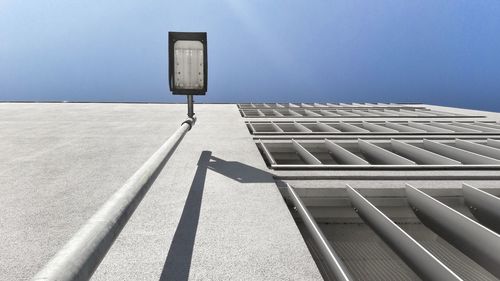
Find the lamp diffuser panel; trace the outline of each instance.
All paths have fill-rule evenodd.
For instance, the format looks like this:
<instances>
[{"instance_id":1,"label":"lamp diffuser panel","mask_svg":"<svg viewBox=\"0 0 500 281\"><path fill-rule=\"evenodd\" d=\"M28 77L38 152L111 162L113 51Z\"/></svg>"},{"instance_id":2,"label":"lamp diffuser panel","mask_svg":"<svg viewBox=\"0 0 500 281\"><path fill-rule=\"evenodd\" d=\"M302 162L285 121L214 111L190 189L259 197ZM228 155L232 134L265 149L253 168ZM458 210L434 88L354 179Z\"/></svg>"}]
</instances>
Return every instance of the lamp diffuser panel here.
<instances>
[{"instance_id":1,"label":"lamp diffuser panel","mask_svg":"<svg viewBox=\"0 0 500 281\"><path fill-rule=\"evenodd\" d=\"M178 40L174 44L174 80L175 88L189 90L202 90L204 87L204 55L203 44L199 41Z\"/></svg>"}]
</instances>

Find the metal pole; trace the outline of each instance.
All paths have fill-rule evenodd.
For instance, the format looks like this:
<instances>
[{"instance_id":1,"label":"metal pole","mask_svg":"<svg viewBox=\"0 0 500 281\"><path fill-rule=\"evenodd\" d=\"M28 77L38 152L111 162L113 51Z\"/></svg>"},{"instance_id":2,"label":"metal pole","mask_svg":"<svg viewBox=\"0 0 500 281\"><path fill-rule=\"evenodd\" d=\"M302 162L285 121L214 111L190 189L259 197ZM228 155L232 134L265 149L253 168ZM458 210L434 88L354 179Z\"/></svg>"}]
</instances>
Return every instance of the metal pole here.
<instances>
[{"instance_id":1,"label":"metal pole","mask_svg":"<svg viewBox=\"0 0 500 281\"><path fill-rule=\"evenodd\" d=\"M305 225L307 229L310 233L312 238L317 245L321 254L325 260L326 264L334 275L337 280L341 281L345 281L354 280L350 275L346 267L342 262L339 256L335 252L321 231L311 215L307 209L304 205L302 201L297 195L292 187L287 183L286 185L292 201Z\"/></svg>"},{"instance_id":2,"label":"metal pole","mask_svg":"<svg viewBox=\"0 0 500 281\"><path fill-rule=\"evenodd\" d=\"M193 99L193 95L187 95L188 112L188 116L189 118L193 118L194 116L194 112Z\"/></svg>"},{"instance_id":3,"label":"metal pole","mask_svg":"<svg viewBox=\"0 0 500 281\"><path fill-rule=\"evenodd\" d=\"M196 118L189 118L184 121L179 129L144 163L104 204L45 266L32 280L42 281L50 281L89 280L121 231L147 192L161 170L185 135L195 123Z\"/></svg>"}]
</instances>

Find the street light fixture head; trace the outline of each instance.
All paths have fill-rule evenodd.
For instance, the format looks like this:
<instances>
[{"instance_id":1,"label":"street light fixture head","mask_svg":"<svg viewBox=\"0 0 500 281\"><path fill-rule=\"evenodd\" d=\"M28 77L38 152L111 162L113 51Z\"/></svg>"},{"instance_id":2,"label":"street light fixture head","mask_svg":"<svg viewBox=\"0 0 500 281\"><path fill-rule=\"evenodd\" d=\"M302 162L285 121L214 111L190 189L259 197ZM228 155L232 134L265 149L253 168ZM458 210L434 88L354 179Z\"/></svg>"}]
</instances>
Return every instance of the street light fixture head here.
<instances>
[{"instance_id":1,"label":"street light fixture head","mask_svg":"<svg viewBox=\"0 0 500 281\"><path fill-rule=\"evenodd\" d=\"M174 95L205 95L207 88L207 37L206 32L169 32L169 81L170 89Z\"/></svg>"}]
</instances>

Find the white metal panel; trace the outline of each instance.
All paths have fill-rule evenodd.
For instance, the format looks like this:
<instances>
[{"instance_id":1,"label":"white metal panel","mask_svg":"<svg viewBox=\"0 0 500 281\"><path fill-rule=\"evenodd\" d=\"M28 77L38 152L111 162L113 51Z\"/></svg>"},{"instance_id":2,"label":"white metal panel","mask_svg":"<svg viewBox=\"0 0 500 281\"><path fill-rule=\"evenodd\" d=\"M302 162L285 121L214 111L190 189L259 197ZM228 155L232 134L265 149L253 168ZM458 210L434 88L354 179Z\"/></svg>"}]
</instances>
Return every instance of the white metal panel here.
<instances>
[{"instance_id":1,"label":"white metal panel","mask_svg":"<svg viewBox=\"0 0 500 281\"><path fill-rule=\"evenodd\" d=\"M487 139L487 145L492 147L499 148L500 148L500 140L491 139Z\"/></svg>"},{"instance_id":2,"label":"white metal panel","mask_svg":"<svg viewBox=\"0 0 500 281\"><path fill-rule=\"evenodd\" d=\"M336 253L329 241L326 238L303 202L294 190L294 188L287 183L287 189L290 195L290 198L294 205L307 230L310 232L312 240L316 243L318 249L322 256L326 265L333 275L332 278L339 281L349 281L354 280L341 259Z\"/></svg>"},{"instance_id":3,"label":"white metal panel","mask_svg":"<svg viewBox=\"0 0 500 281\"><path fill-rule=\"evenodd\" d=\"M316 125L321 131L326 132L341 132L341 131L334 128L324 123L318 122L317 121Z\"/></svg>"},{"instance_id":4,"label":"white metal panel","mask_svg":"<svg viewBox=\"0 0 500 281\"><path fill-rule=\"evenodd\" d=\"M412 110L400 109L400 112L402 112L414 115L415 116L426 116L431 117L436 115L429 112L419 111Z\"/></svg>"},{"instance_id":5,"label":"white metal panel","mask_svg":"<svg viewBox=\"0 0 500 281\"><path fill-rule=\"evenodd\" d=\"M265 144L260 139L259 142L258 142L263 150L267 158L271 165L275 165L277 164L274 158L270 152L269 151Z\"/></svg>"},{"instance_id":6,"label":"white metal panel","mask_svg":"<svg viewBox=\"0 0 500 281\"><path fill-rule=\"evenodd\" d=\"M408 126L423 130L427 131L428 132L432 132L449 133L453 133L454 131L447 129L446 129L439 127L432 126L425 124L408 121Z\"/></svg>"},{"instance_id":7,"label":"white metal panel","mask_svg":"<svg viewBox=\"0 0 500 281\"><path fill-rule=\"evenodd\" d=\"M463 280L452 271L413 238L409 235L369 201L353 188L346 184L346 190L353 206L358 214L375 233L418 275L424 280L439 281L444 281Z\"/></svg>"},{"instance_id":8,"label":"white metal panel","mask_svg":"<svg viewBox=\"0 0 500 281\"><path fill-rule=\"evenodd\" d=\"M385 112L391 113L396 116L415 116L415 114L402 111L388 109L384 109Z\"/></svg>"},{"instance_id":9,"label":"white metal panel","mask_svg":"<svg viewBox=\"0 0 500 281\"><path fill-rule=\"evenodd\" d=\"M470 211L479 222L485 226L499 234L500 234L500 198L486 192L470 185L463 183L462 187L464 196L465 202L468 207Z\"/></svg>"},{"instance_id":10,"label":"white metal panel","mask_svg":"<svg viewBox=\"0 0 500 281\"><path fill-rule=\"evenodd\" d=\"M394 115L394 114L387 112L386 112L382 110L376 110L370 109L366 111L369 112L370 112L378 116L390 116Z\"/></svg>"},{"instance_id":11,"label":"white metal panel","mask_svg":"<svg viewBox=\"0 0 500 281\"><path fill-rule=\"evenodd\" d=\"M365 110L363 110L353 109L352 112L361 116L371 117L378 116L378 115L368 112Z\"/></svg>"},{"instance_id":12,"label":"white metal panel","mask_svg":"<svg viewBox=\"0 0 500 281\"><path fill-rule=\"evenodd\" d=\"M347 116L358 116L358 117L361 115L355 114L355 113L344 110L339 110L335 111L342 115Z\"/></svg>"},{"instance_id":13,"label":"white metal panel","mask_svg":"<svg viewBox=\"0 0 500 281\"><path fill-rule=\"evenodd\" d=\"M393 150L407 158L408 158L423 164L448 165L461 165L460 162L438 154L429 151L424 149L422 149L413 145L396 140L392 139L391 143Z\"/></svg>"},{"instance_id":14,"label":"white metal panel","mask_svg":"<svg viewBox=\"0 0 500 281\"><path fill-rule=\"evenodd\" d=\"M273 127L275 131L280 133L284 133L284 130L279 126L273 122L271 122L271 126Z\"/></svg>"},{"instance_id":15,"label":"white metal panel","mask_svg":"<svg viewBox=\"0 0 500 281\"><path fill-rule=\"evenodd\" d=\"M294 127L299 131L302 132L313 132L310 129L299 123L295 122L293 122Z\"/></svg>"},{"instance_id":16,"label":"white metal panel","mask_svg":"<svg viewBox=\"0 0 500 281\"><path fill-rule=\"evenodd\" d=\"M385 126L401 132L408 132L421 133L425 133L426 131L424 130L408 126L396 123L389 122L385 122Z\"/></svg>"},{"instance_id":17,"label":"white metal panel","mask_svg":"<svg viewBox=\"0 0 500 281\"><path fill-rule=\"evenodd\" d=\"M325 139L325 145L336 160L342 164L357 165L369 165L369 163L365 160L344 148L337 144L329 140Z\"/></svg>"},{"instance_id":18,"label":"white metal panel","mask_svg":"<svg viewBox=\"0 0 500 281\"><path fill-rule=\"evenodd\" d=\"M489 146L476 143L464 140L457 139L455 142L456 146L459 148L483 155L493 158L498 159L500 159L500 149L491 147Z\"/></svg>"},{"instance_id":19,"label":"white metal panel","mask_svg":"<svg viewBox=\"0 0 500 281\"><path fill-rule=\"evenodd\" d=\"M290 109L288 109L288 113L293 116L302 117L303 115L299 113L294 110Z\"/></svg>"},{"instance_id":20,"label":"white metal panel","mask_svg":"<svg viewBox=\"0 0 500 281\"><path fill-rule=\"evenodd\" d=\"M500 236L496 233L467 217L412 186L406 183L406 192L408 201L417 216L424 224L461 251L497 277L500 278Z\"/></svg>"},{"instance_id":21,"label":"white metal panel","mask_svg":"<svg viewBox=\"0 0 500 281\"><path fill-rule=\"evenodd\" d=\"M452 126L453 125L470 129L475 130L481 132L500 132L500 130L497 130L492 128L475 125L468 123L452 122Z\"/></svg>"},{"instance_id":22,"label":"white metal panel","mask_svg":"<svg viewBox=\"0 0 500 281\"><path fill-rule=\"evenodd\" d=\"M398 131L393 129L389 128L376 124L364 121L363 120L362 124L364 128L373 132L377 132L394 133L398 133Z\"/></svg>"},{"instance_id":23,"label":"white metal panel","mask_svg":"<svg viewBox=\"0 0 500 281\"><path fill-rule=\"evenodd\" d=\"M482 127L486 127L491 128L497 130L499 130L500 132L500 124L498 123L491 123L481 122L475 121L474 124Z\"/></svg>"},{"instance_id":24,"label":"white metal panel","mask_svg":"<svg viewBox=\"0 0 500 281\"><path fill-rule=\"evenodd\" d=\"M465 164L500 164L500 160L495 159L481 155L468 151L441 143L425 139L423 140L424 148L436 153L450 158L455 159Z\"/></svg>"},{"instance_id":25,"label":"white metal panel","mask_svg":"<svg viewBox=\"0 0 500 281\"><path fill-rule=\"evenodd\" d=\"M449 124L440 123L436 122L430 122L429 125L446 129L451 130L455 132L475 133L481 132L480 131L472 129L461 127Z\"/></svg>"},{"instance_id":26,"label":"white metal panel","mask_svg":"<svg viewBox=\"0 0 500 281\"><path fill-rule=\"evenodd\" d=\"M364 133L371 132L367 130L351 124L343 122L339 122L339 126L343 131L350 132L360 132Z\"/></svg>"},{"instance_id":27,"label":"white metal panel","mask_svg":"<svg viewBox=\"0 0 500 281\"><path fill-rule=\"evenodd\" d=\"M320 113L325 116L329 116L336 117L342 116L340 115L327 110L320 110Z\"/></svg>"},{"instance_id":28,"label":"white metal panel","mask_svg":"<svg viewBox=\"0 0 500 281\"><path fill-rule=\"evenodd\" d=\"M360 149L362 153L366 155L370 158L375 160L380 163L392 165L416 165L415 162L382 148L378 146L363 140L358 139L358 144Z\"/></svg>"},{"instance_id":29,"label":"white metal panel","mask_svg":"<svg viewBox=\"0 0 500 281\"><path fill-rule=\"evenodd\" d=\"M295 150L306 163L309 164L318 165L322 164L320 160L319 160L299 143L292 139L292 143Z\"/></svg>"},{"instance_id":30,"label":"white metal panel","mask_svg":"<svg viewBox=\"0 0 500 281\"><path fill-rule=\"evenodd\" d=\"M274 115L279 117L283 117L284 115L278 111L274 109L272 111Z\"/></svg>"},{"instance_id":31,"label":"white metal panel","mask_svg":"<svg viewBox=\"0 0 500 281\"><path fill-rule=\"evenodd\" d=\"M317 113L310 110L304 109L305 114L308 116L314 116L318 117L323 115Z\"/></svg>"}]
</instances>

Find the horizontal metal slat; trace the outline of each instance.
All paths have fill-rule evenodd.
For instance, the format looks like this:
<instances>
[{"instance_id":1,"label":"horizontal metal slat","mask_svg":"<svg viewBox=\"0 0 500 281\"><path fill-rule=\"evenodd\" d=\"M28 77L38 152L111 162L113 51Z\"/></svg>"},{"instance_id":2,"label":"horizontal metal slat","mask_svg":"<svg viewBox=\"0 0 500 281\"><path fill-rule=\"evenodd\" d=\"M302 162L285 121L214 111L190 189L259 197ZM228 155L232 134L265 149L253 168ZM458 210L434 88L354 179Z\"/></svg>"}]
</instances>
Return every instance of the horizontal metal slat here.
<instances>
[{"instance_id":1,"label":"horizontal metal slat","mask_svg":"<svg viewBox=\"0 0 500 281\"><path fill-rule=\"evenodd\" d=\"M347 184L347 192L353 206L359 215L363 220L368 225L381 237L383 241L389 245L400 258L418 275L424 280L433 280L437 281L452 280L463 280L452 271L403 230L372 204L354 189Z\"/></svg>"},{"instance_id":2,"label":"horizontal metal slat","mask_svg":"<svg viewBox=\"0 0 500 281\"><path fill-rule=\"evenodd\" d=\"M467 123L456 122L452 122L452 124L456 126L460 126L466 128L476 130L480 132L495 132L500 133L500 130L495 129L478 125L471 124Z\"/></svg>"},{"instance_id":3,"label":"horizontal metal slat","mask_svg":"<svg viewBox=\"0 0 500 281\"><path fill-rule=\"evenodd\" d=\"M287 111L290 115L298 117L302 117L302 115L295 111L291 109L287 109Z\"/></svg>"},{"instance_id":4,"label":"horizontal metal slat","mask_svg":"<svg viewBox=\"0 0 500 281\"><path fill-rule=\"evenodd\" d=\"M416 114L406 112L402 111L388 109L384 109L385 112L388 112L394 114L392 115L401 116L415 116Z\"/></svg>"},{"instance_id":5,"label":"horizontal metal slat","mask_svg":"<svg viewBox=\"0 0 500 281\"><path fill-rule=\"evenodd\" d=\"M382 110L378 110L370 109L372 110L367 110L367 111L372 113L378 116L391 116L394 115L388 112L386 112Z\"/></svg>"},{"instance_id":6,"label":"horizontal metal slat","mask_svg":"<svg viewBox=\"0 0 500 281\"><path fill-rule=\"evenodd\" d=\"M273 122L271 122L271 126L273 127L275 131L280 133L284 133L284 130L276 124Z\"/></svg>"},{"instance_id":7,"label":"horizontal metal slat","mask_svg":"<svg viewBox=\"0 0 500 281\"><path fill-rule=\"evenodd\" d=\"M410 114L412 114L416 116L424 116L429 117L436 116L436 115L429 111L420 111L410 110L402 109L399 111L404 112Z\"/></svg>"},{"instance_id":8,"label":"horizontal metal slat","mask_svg":"<svg viewBox=\"0 0 500 281\"><path fill-rule=\"evenodd\" d=\"M449 133L453 133L454 131L447 129L446 129L439 127L432 126L425 124L408 121L408 126L424 130L428 132L432 132Z\"/></svg>"},{"instance_id":9,"label":"horizontal metal slat","mask_svg":"<svg viewBox=\"0 0 500 281\"><path fill-rule=\"evenodd\" d=\"M452 114L440 111L433 110L419 109L414 109L417 111L427 113L432 113L435 117L436 115L439 116L449 116Z\"/></svg>"},{"instance_id":10,"label":"horizontal metal slat","mask_svg":"<svg viewBox=\"0 0 500 281\"><path fill-rule=\"evenodd\" d=\"M484 122L474 121L474 124L482 127L487 127L498 131L499 129L500 131L500 124L495 122L496 123L490 123Z\"/></svg>"},{"instance_id":11,"label":"horizontal metal slat","mask_svg":"<svg viewBox=\"0 0 500 281\"><path fill-rule=\"evenodd\" d=\"M319 160L299 143L292 139L292 143L295 150L300 156L307 164L318 165L322 164L323 163Z\"/></svg>"},{"instance_id":12,"label":"horizontal metal slat","mask_svg":"<svg viewBox=\"0 0 500 281\"><path fill-rule=\"evenodd\" d=\"M396 123L389 122L385 122L385 126L391 128L400 132L407 132L422 133L426 133L426 131L421 129L408 126Z\"/></svg>"},{"instance_id":13,"label":"horizontal metal slat","mask_svg":"<svg viewBox=\"0 0 500 281\"><path fill-rule=\"evenodd\" d=\"M490 229L494 231L498 234L500 234L500 198L499 198L465 183L462 185L465 202L468 207L470 211L479 222Z\"/></svg>"},{"instance_id":14,"label":"horizontal metal slat","mask_svg":"<svg viewBox=\"0 0 500 281\"><path fill-rule=\"evenodd\" d=\"M337 110L335 111L342 115L347 116L355 116L359 117L359 115L348 111L342 110Z\"/></svg>"},{"instance_id":15,"label":"horizontal metal slat","mask_svg":"<svg viewBox=\"0 0 500 281\"><path fill-rule=\"evenodd\" d=\"M293 124L296 129L300 132L311 132L313 131L303 125L299 123L295 122Z\"/></svg>"},{"instance_id":16,"label":"horizontal metal slat","mask_svg":"<svg viewBox=\"0 0 500 281\"><path fill-rule=\"evenodd\" d=\"M489 146L476 143L464 140L456 139L455 143L457 147L463 149L486 156L497 159L500 159L500 149L491 147Z\"/></svg>"},{"instance_id":17,"label":"horizontal metal slat","mask_svg":"<svg viewBox=\"0 0 500 281\"><path fill-rule=\"evenodd\" d=\"M492 147L499 148L500 148L500 140L491 139L487 139L487 145Z\"/></svg>"},{"instance_id":18,"label":"horizontal metal slat","mask_svg":"<svg viewBox=\"0 0 500 281\"><path fill-rule=\"evenodd\" d=\"M284 116L282 113L274 109L272 111L275 116L282 117Z\"/></svg>"},{"instance_id":19,"label":"horizontal metal slat","mask_svg":"<svg viewBox=\"0 0 500 281\"><path fill-rule=\"evenodd\" d=\"M361 116L371 117L375 116L379 116L372 113L368 112L364 110L361 110L353 109L352 112Z\"/></svg>"},{"instance_id":20,"label":"horizontal metal slat","mask_svg":"<svg viewBox=\"0 0 500 281\"><path fill-rule=\"evenodd\" d=\"M330 112L332 111L324 110L320 110L320 113L325 116L337 117L341 116L341 115L334 113Z\"/></svg>"},{"instance_id":21,"label":"horizontal metal slat","mask_svg":"<svg viewBox=\"0 0 500 281\"><path fill-rule=\"evenodd\" d=\"M429 125L446 129L451 130L455 132L472 133L476 133L480 132L480 131L462 127L449 124L440 123L436 122L430 122Z\"/></svg>"},{"instance_id":22,"label":"horizontal metal slat","mask_svg":"<svg viewBox=\"0 0 500 281\"><path fill-rule=\"evenodd\" d=\"M392 139L391 144L394 150L395 151L403 156L418 162L425 164L448 165L461 165L461 162L443 156L417 147L397 140Z\"/></svg>"},{"instance_id":23,"label":"horizontal metal slat","mask_svg":"<svg viewBox=\"0 0 500 281\"><path fill-rule=\"evenodd\" d=\"M266 116L261 110L257 109L256 110L256 111L258 115L259 116L263 117Z\"/></svg>"},{"instance_id":24,"label":"horizontal metal slat","mask_svg":"<svg viewBox=\"0 0 500 281\"><path fill-rule=\"evenodd\" d=\"M339 256L336 253L320 229L312 216L309 212L300 198L294 190L294 188L287 183L286 186L292 202L310 234L318 249L321 253L329 269L337 281L349 281L354 280Z\"/></svg>"},{"instance_id":25,"label":"horizontal metal slat","mask_svg":"<svg viewBox=\"0 0 500 281\"><path fill-rule=\"evenodd\" d=\"M370 131L359 127L348 123L340 122L339 123L339 127L343 130L349 132L359 132L366 133L370 132Z\"/></svg>"},{"instance_id":26,"label":"horizontal metal slat","mask_svg":"<svg viewBox=\"0 0 500 281\"><path fill-rule=\"evenodd\" d=\"M317 122L316 125L321 131L326 132L340 132L340 130L338 130L326 124L319 122Z\"/></svg>"},{"instance_id":27,"label":"horizontal metal slat","mask_svg":"<svg viewBox=\"0 0 500 281\"><path fill-rule=\"evenodd\" d=\"M258 142L268 160L271 165L276 165L277 163L272 155L269 151L265 144L261 141L259 139L259 142Z\"/></svg>"},{"instance_id":28,"label":"horizontal metal slat","mask_svg":"<svg viewBox=\"0 0 500 281\"><path fill-rule=\"evenodd\" d=\"M398 133L398 131L393 129L389 128L376 124L363 121L362 124L364 128L373 132L377 132L394 133Z\"/></svg>"},{"instance_id":29,"label":"horizontal metal slat","mask_svg":"<svg viewBox=\"0 0 500 281\"><path fill-rule=\"evenodd\" d=\"M358 143L359 147L363 154L368 155L372 159L376 160L376 162L385 164L400 165L416 165L415 162L398 155L380 147L366 141L358 139Z\"/></svg>"},{"instance_id":30,"label":"horizontal metal slat","mask_svg":"<svg viewBox=\"0 0 500 281\"><path fill-rule=\"evenodd\" d=\"M260 131L256 130L251 121L250 123L249 121L248 125L250 128L252 134L255 134L259 132Z\"/></svg>"},{"instance_id":31,"label":"horizontal metal slat","mask_svg":"<svg viewBox=\"0 0 500 281\"><path fill-rule=\"evenodd\" d=\"M307 109L304 109L304 111L307 116L311 116L318 117L322 116L322 115Z\"/></svg>"},{"instance_id":32,"label":"horizontal metal slat","mask_svg":"<svg viewBox=\"0 0 500 281\"><path fill-rule=\"evenodd\" d=\"M468 151L441 143L425 139L423 140L424 148L436 153L459 161L465 164L500 164L500 160L495 159L488 157L472 152Z\"/></svg>"},{"instance_id":33,"label":"horizontal metal slat","mask_svg":"<svg viewBox=\"0 0 500 281\"><path fill-rule=\"evenodd\" d=\"M367 161L363 159L349 151L337 144L329 140L325 139L325 145L336 160L342 164L357 165L370 165Z\"/></svg>"},{"instance_id":34,"label":"horizontal metal slat","mask_svg":"<svg viewBox=\"0 0 500 281\"><path fill-rule=\"evenodd\" d=\"M484 268L497 277L500 277L500 236L489 229L479 224L428 195L406 183L406 193L408 201L414 212L423 223L455 247L475 261Z\"/></svg>"}]
</instances>

